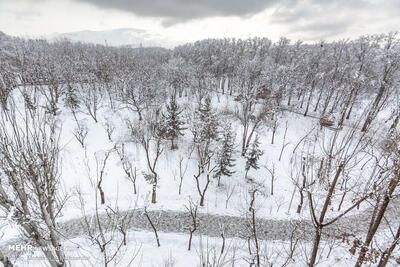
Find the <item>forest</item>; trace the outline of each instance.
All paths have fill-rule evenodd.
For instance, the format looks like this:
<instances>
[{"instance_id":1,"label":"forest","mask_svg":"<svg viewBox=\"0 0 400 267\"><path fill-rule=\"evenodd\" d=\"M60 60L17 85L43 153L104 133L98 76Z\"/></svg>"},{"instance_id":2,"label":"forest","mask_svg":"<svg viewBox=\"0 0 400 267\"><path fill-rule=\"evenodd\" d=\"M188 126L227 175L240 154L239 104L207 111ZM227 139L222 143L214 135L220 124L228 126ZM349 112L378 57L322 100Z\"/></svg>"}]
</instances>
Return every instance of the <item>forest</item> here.
<instances>
[{"instance_id":1,"label":"forest","mask_svg":"<svg viewBox=\"0 0 400 267\"><path fill-rule=\"evenodd\" d=\"M266 38L234 39L207 39L169 49L154 47L105 46L61 39L53 41L12 37L0 32L0 261L5 267L16 266L186 266L212 267L237 266L399 266L400 212L400 39L397 33L362 36L353 40L323 41L313 44L281 38L276 43Z\"/></svg>"}]
</instances>

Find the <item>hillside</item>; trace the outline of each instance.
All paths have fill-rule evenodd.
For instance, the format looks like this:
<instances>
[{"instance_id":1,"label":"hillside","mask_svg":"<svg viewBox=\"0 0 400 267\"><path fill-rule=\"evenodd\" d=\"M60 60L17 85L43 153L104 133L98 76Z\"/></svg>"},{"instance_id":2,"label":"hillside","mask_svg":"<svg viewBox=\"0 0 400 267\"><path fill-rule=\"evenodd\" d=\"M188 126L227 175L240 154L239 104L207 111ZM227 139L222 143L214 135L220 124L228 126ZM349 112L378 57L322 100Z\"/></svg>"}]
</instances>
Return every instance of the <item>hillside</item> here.
<instances>
[{"instance_id":1,"label":"hillside","mask_svg":"<svg viewBox=\"0 0 400 267\"><path fill-rule=\"evenodd\" d=\"M274 264L285 266L348 266L360 261L370 264L385 260L394 267L399 256L395 249L388 257L382 248L390 248L397 242L399 177L399 120L400 49L398 37L388 35L315 45L292 43L283 38L276 44L265 38L241 39L209 39L171 49L118 47L59 41L11 39L13 46L7 45L0 50L1 117L0 122L0 201L2 221L1 247L19 243L32 245L31 250L1 249L0 260L10 259L16 264L33 266L26 259L40 258L38 265L48 262L67 262L73 266L89 265L178 266L200 266L208 260L205 266L267 266Z\"/></svg>"}]
</instances>

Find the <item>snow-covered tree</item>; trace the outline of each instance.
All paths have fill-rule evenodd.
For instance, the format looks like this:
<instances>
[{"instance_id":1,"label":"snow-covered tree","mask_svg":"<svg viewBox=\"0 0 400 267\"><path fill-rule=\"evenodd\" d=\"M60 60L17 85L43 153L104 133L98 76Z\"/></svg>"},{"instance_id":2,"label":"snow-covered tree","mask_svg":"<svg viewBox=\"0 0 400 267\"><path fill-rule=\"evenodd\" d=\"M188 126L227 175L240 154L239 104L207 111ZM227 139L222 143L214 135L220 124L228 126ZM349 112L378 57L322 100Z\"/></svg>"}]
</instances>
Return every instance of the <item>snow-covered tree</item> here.
<instances>
[{"instance_id":1,"label":"snow-covered tree","mask_svg":"<svg viewBox=\"0 0 400 267\"><path fill-rule=\"evenodd\" d=\"M256 170L259 168L258 162L260 157L263 155L263 151L259 148L260 144L258 135L257 134L253 142L250 147L250 150L248 150L245 156L246 160L246 164L245 169L246 171L245 178L247 178L248 171L252 168Z\"/></svg>"},{"instance_id":2,"label":"snow-covered tree","mask_svg":"<svg viewBox=\"0 0 400 267\"><path fill-rule=\"evenodd\" d=\"M156 167L161 155L163 152L163 142L165 139L165 133L157 115L155 111L154 113L147 113L143 120L142 119L143 123L139 124L136 122L127 120L127 125L135 142L141 145L144 150L148 169L149 171L148 173L144 173L144 177L147 182L152 185L152 198L151 203L156 203L157 196L156 191L160 177Z\"/></svg>"},{"instance_id":3,"label":"snow-covered tree","mask_svg":"<svg viewBox=\"0 0 400 267\"><path fill-rule=\"evenodd\" d=\"M199 134L200 139L204 140L211 139L216 139L217 137L217 120L215 112L212 109L211 101L210 97L206 97L204 101L200 105L198 110L197 111L197 115L199 120L202 125L199 130L200 130L200 136Z\"/></svg>"},{"instance_id":4,"label":"snow-covered tree","mask_svg":"<svg viewBox=\"0 0 400 267\"><path fill-rule=\"evenodd\" d=\"M230 124L227 124L224 128L220 141L219 147L217 149L217 153L215 161L217 166L214 172L214 177L218 179L218 187L220 184L221 176L230 176L235 172L232 168L236 165L234 163L235 159L233 158L235 142L235 135Z\"/></svg>"},{"instance_id":5,"label":"snow-covered tree","mask_svg":"<svg viewBox=\"0 0 400 267\"><path fill-rule=\"evenodd\" d=\"M67 87L65 96L64 103L65 106L70 109L76 119L76 111L79 109L81 102L78 95L77 89L76 87L69 84Z\"/></svg>"},{"instance_id":6,"label":"snow-covered tree","mask_svg":"<svg viewBox=\"0 0 400 267\"><path fill-rule=\"evenodd\" d=\"M183 131L187 128L184 127L184 122L181 117L182 111L179 107L176 101L176 97L173 95L171 95L169 104L166 107L167 112L163 116L165 120L164 123L166 139L167 138L171 140L171 149L177 149L178 147L174 142L174 140L180 136L184 135Z\"/></svg>"},{"instance_id":7,"label":"snow-covered tree","mask_svg":"<svg viewBox=\"0 0 400 267\"><path fill-rule=\"evenodd\" d=\"M197 154L197 174L194 175L198 192L200 196L200 206L204 206L205 195L211 180L212 174L216 167L212 159L215 154L215 142L218 136L217 125L217 118L211 107L211 100L207 97L200 105L194 114L194 119L191 126L191 130L193 135L193 144ZM206 178L202 189L201 187L201 178Z\"/></svg>"},{"instance_id":8,"label":"snow-covered tree","mask_svg":"<svg viewBox=\"0 0 400 267\"><path fill-rule=\"evenodd\" d=\"M26 103L20 109L12 99L9 104L8 110L0 113L0 205L19 226L25 237L36 246L49 249L42 251L48 262L48 266L57 267L65 266L66 262L59 227L57 223L66 200L60 192L61 163L59 138L61 130L53 114L47 113L45 108L37 103L32 107Z\"/></svg>"},{"instance_id":9,"label":"snow-covered tree","mask_svg":"<svg viewBox=\"0 0 400 267\"><path fill-rule=\"evenodd\" d=\"M199 109L195 111L194 118L193 122L191 126L191 130L193 134L194 139L193 139L196 150L198 154L199 159L204 159L209 158L209 154L212 154L211 147L214 143L218 136L217 127L218 129L217 117L215 113L212 109L211 103L211 99L207 96L204 101L200 103ZM200 162L200 165L202 165L206 162Z\"/></svg>"}]
</instances>

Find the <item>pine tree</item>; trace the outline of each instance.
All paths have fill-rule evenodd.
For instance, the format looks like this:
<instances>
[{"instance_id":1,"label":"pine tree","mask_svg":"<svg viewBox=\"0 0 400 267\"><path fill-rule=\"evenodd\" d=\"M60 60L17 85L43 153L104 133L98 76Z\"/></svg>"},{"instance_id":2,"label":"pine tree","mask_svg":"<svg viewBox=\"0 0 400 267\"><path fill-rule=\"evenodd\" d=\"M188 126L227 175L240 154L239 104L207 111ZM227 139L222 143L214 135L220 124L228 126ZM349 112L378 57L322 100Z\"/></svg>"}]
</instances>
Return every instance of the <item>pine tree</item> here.
<instances>
[{"instance_id":1,"label":"pine tree","mask_svg":"<svg viewBox=\"0 0 400 267\"><path fill-rule=\"evenodd\" d=\"M201 103L198 109L195 113L194 121L192 127L192 131L194 136L194 140L199 158L206 159L212 154L211 147L213 143L218 137L218 132L217 130L218 126L217 117L215 113L212 109L210 97L207 97L204 102ZM202 165L205 162L201 162Z\"/></svg>"},{"instance_id":2,"label":"pine tree","mask_svg":"<svg viewBox=\"0 0 400 267\"><path fill-rule=\"evenodd\" d=\"M245 170L246 170L245 178L247 178L248 171L252 168L256 170L259 168L258 163L259 158L263 155L263 152L259 147L260 144L258 135L256 135L256 137L252 144L251 145L250 150L245 154L246 162Z\"/></svg>"},{"instance_id":3,"label":"pine tree","mask_svg":"<svg viewBox=\"0 0 400 267\"><path fill-rule=\"evenodd\" d=\"M76 88L70 85L68 85L67 88L65 100L65 103L64 103L66 107L70 108L75 118L76 118L76 116L75 112L79 109L80 105L80 101L76 91Z\"/></svg>"},{"instance_id":4,"label":"pine tree","mask_svg":"<svg viewBox=\"0 0 400 267\"><path fill-rule=\"evenodd\" d=\"M217 123L216 114L212 111L211 100L208 96L204 101L199 107L198 114L199 119L202 125L202 126L200 130L200 136L201 140L209 140L216 139L218 134L217 129L218 124Z\"/></svg>"},{"instance_id":5,"label":"pine tree","mask_svg":"<svg viewBox=\"0 0 400 267\"><path fill-rule=\"evenodd\" d=\"M230 176L235 172L231 168L235 166L233 157L235 140L235 135L230 125L226 125L222 136L220 140L221 142L220 146L217 153L216 163L217 167L214 172L214 177L218 179L218 186L220 186L220 182L221 176Z\"/></svg>"},{"instance_id":6,"label":"pine tree","mask_svg":"<svg viewBox=\"0 0 400 267\"><path fill-rule=\"evenodd\" d=\"M178 147L174 144L174 140L179 136L184 136L183 132L186 128L184 127L184 123L180 116L183 110L180 110L180 109L176 101L176 100L175 96L171 96L170 99L169 105L166 106L167 112L166 114L162 114L165 120L164 125L165 123L165 137L171 140L171 149L175 149Z\"/></svg>"}]
</instances>

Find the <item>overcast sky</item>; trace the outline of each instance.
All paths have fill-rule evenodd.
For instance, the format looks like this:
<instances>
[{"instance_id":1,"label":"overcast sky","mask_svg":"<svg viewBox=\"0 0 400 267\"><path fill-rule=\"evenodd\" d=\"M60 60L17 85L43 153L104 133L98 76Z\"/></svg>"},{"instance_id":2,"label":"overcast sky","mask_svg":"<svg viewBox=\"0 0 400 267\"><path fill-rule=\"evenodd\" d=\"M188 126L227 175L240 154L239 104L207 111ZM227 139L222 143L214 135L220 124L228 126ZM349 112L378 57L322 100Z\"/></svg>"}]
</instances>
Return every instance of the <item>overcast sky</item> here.
<instances>
[{"instance_id":1,"label":"overcast sky","mask_svg":"<svg viewBox=\"0 0 400 267\"><path fill-rule=\"evenodd\" d=\"M175 44L207 38L231 37L244 38L257 36L270 38L276 41L281 35L294 40L300 39L305 41L332 40L343 38L355 38L362 34L384 33L400 30L400 0L242 0L85 0L0 0L0 30L10 35L25 36L44 36L54 33L60 33L87 30L104 30L120 28L130 28L141 29L164 38Z\"/></svg>"}]
</instances>

